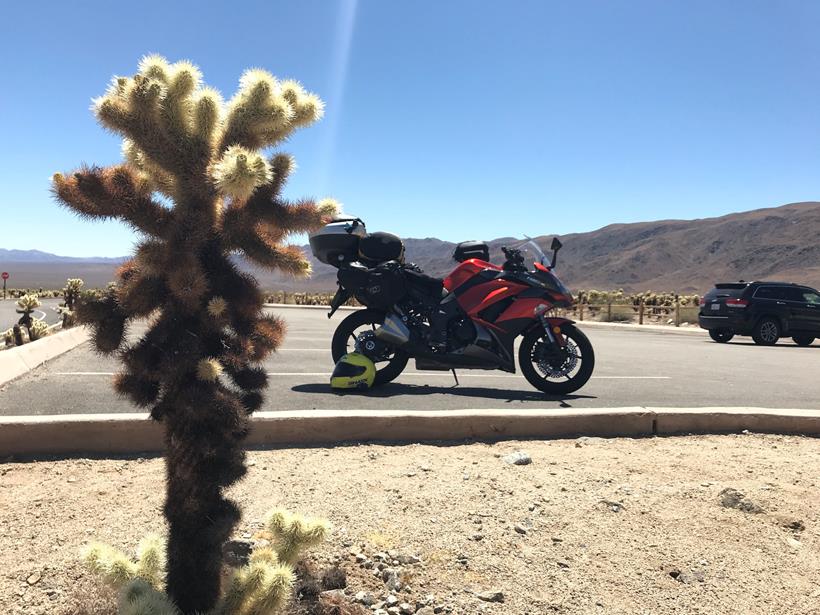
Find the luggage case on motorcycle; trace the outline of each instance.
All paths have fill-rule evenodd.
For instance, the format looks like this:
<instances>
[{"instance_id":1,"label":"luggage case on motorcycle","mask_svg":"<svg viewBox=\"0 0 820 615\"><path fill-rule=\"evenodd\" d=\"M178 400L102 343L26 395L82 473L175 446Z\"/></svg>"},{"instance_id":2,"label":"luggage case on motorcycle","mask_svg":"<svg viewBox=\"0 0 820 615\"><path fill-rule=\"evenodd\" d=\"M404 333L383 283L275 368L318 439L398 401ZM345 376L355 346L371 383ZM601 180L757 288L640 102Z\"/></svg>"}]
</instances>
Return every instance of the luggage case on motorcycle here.
<instances>
[{"instance_id":1,"label":"luggage case on motorcycle","mask_svg":"<svg viewBox=\"0 0 820 615\"><path fill-rule=\"evenodd\" d=\"M356 292L357 299L366 306L382 310L387 310L404 298L407 292L407 285L401 265L396 261L389 261L369 270L365 285Z\"/></svg>"},{"instance_id":2,"label":"luggage case on motorcycle","mask_svg":"<svg viewBox=\"0 0 820 615\"><path fill-rule=\"evenodd\" d=\"M454 250L453 257L457 262L462 262L474 258L489 262L489 248L487 243L479 241L465 241L458 244Z\"/></svg>"},{"instance_id":3,"label":"luggage case on motorcycle","mask_svg":"<svg viewBox=\"0 0 820 615\"><path fill-rule=\"evenodd\" d=\"M359 256L361 260L370 266L375 266L390 261L404 262L404 244L400 238L390 233L382 232L368 234L361 238L358 246Z\"/></svg>"},{"instance_id":4,"label":"luggage case on motorcycle","mask_svg":"<svg viewBox=\"0 0 820 615\"><path fill-rule=\"evenodd\" d=\"M355 261L358 257L359 245L362 238L366 236L366 228L363 222L358 218L346 216L339 216L318 231L310 235L309 241L313 255L321 262L336 267Z\"/></svg>"}]
</instances>

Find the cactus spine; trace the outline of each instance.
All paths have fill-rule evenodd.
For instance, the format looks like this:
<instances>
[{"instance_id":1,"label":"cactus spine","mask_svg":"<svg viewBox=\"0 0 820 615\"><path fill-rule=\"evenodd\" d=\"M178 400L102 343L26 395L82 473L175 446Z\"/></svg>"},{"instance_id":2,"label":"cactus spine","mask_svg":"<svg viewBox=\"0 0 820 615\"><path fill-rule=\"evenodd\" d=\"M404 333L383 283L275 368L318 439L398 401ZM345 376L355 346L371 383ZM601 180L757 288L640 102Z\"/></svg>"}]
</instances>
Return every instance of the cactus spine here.
<instances>
[{"instance_id":1,"label":"cactus spine","mask_svg":"<svg viewBox=\"0 0 820 615\"><path fill-rule=\"evenodd\" d=\"M253 262L299 275L310 271L300 248L281 244L288 235L317 229L338 208L333 202L287 201L279 194L294 162L282 152L266 158L262 150L279 144L295 130L320 118L323 103L294 82L280 82L262 69L244 72L236 95L225 104L217 91L204 86L198 68L187 62L170 63L157 55L143 58L136 75L114 79L105 95L94 101L94 111L102 126L124 137L125 163L109 167L84 167L72 173L53 175L53 191L59 201L87 219L119 218L143 236L134 256L117 271L117 283L101 297L77 303L77 319L93 326L93 341L99 352L117 354L124 366L113 386L166 427L166 501L164 510L169 526L166 582L168 594L182 614L212 610L219 592L220 549L241 514L236 505L223 497L223 490L245 474L243 443L248 430L248 414L260 407L267 376L258 363L278 346L285 330L280 319L262 313L262 298L255 279L239 270L228 257L237 251ZM150 329L140 340L124 340L129 321L150 316ZM156 194L174 205L165 207Z\"/></svg>"}]
</instances>

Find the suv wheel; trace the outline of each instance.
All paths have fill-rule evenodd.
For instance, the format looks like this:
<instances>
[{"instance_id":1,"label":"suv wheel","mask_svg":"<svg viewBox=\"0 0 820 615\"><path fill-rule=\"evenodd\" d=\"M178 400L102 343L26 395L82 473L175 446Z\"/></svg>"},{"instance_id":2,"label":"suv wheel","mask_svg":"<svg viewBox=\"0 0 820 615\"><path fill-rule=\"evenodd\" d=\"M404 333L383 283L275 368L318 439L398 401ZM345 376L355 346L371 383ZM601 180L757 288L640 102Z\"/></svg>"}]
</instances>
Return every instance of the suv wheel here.
<instances>
[{"instance_id":1,"label":"suv wheel","mask_svg":"<svg viewBox=\"0 0 820 615\"><path fill-rule=\"evenodd\" d=\"M800 346L810 346L816 338L810 335L797 335L792 337L793 342Z\"/></svg>"},{"instance_id":2,"label":"suv wheel","mask_svg":"<svg viewBox=\"0 0 820 615\"><path fill-rule=\"evenodd\" d=\"M726 343L730 341L734 336L734 332L730 329L712 329L708 331L710 336L715 342L722 343Z\"/></svg>"},{"instance_id":3,"label":"suv wheel","mask_svg":"<svg viewBox=\"0 0 820 615\"><path fill-rule=\"evenodd\" d=\"M780 327L777 321L772 318L764 317L756 325L752 333L753 340L756 344L769 346L776 344L780 336Z\"/></svg>"}]
</instances>

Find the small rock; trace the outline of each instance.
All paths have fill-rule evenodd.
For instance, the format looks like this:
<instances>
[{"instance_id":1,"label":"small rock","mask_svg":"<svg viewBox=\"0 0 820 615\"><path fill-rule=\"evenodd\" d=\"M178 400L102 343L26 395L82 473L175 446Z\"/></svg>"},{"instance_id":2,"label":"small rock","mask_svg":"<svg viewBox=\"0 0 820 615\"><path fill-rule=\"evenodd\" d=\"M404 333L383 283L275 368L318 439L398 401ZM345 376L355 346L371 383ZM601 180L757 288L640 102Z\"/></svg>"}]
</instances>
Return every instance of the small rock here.
<instances>
[{"instance_id":1,"label":"small rock","mask_svg":"<svg viewBox=\"0 0 820 615\"><path fill-rule=\"evenodd\" d=\"M725 507L737 509L746 512L756 514L762 513L763 509L758 505L749 499L741 492L733 488L724 488L719 494L720 504Z\"/></svg>"},{"instance_id":2,"label":"small rock","mask_svg":"<svg viewBox=\"0 0 820 615\"><path fill-rule=\"evenodd\" d=\"M421 471L426 472L432 472L432 467L426 464L422 464L420 467Z\"/></svg>"},{"instance_id":3,"label":"small rock","mask_svg":"<svg viewBox=\"0 0 820 615\"><path fill-rule=\"evenodd\" d=\"M435 611L434 611L433 607L428 606L424 606L416 611L416 615L434 615Z\"/></svg>"},{"instance_id":4,"label":"small rock","mask_svg":"<svg viewBox=\"0 0 820 615\"><path fill-rule=\"evenodd\" d=\"M30 585L34 585L40 581L42 577L42 576L40 572L33 572L26 580L26 582Z\"/></svg>"},{"instance_id":5,"label":"small rock","mask_svg":"<svg viewBox=\"0 0 820 615\"><path fill-rule=\"evenodd\" d=\"M484 538L483 534L479 533L476 533L472 535L471 539L475 541L480 541Z\"/></svg>"},{"instance_id":6,"label":"small rock","mask_svg":"<svg viewBox=\"0 0 820 615\"><path fill-rule=\"evenodd\" d=\"M789 536L786 539L787 544L794 549L799 549L803 547L802 543L794 538Z\"/></svg>"},{"instance_id":7,"label":"small rock","mask_svg":"<svg viewBox=\"0 0 820 615\"><path fill-rule=\"evenodd\" d=\"M482 601L487 602L504 603L504 594L499 590L489 590L491 591L486 591L476 594L477 598Z\"/></svg>"},{"instance_id":8,"label":"small rock","mask_svg":"<svg viewBox=\"0 0 820 615\"><path fill-rule=\"evenodd\" d=\"M331 600L335 602L345 600L346 596L343 590L339 589L334 589L332 590L322 591L319 595L321 601Z\"/></svg>"},{"instance_id":9,"label":"small rock","mask_svg":"<svg viewBox=\"0 0 820 615\"><path fill-rule=\"evenodd\" d=\"M514 527L514 531L522 535L526 535L528 531L528 528L521 524L515 524Z\"/></svg>"},{"instance_id":10,"label":"small rock","mask_svg":"<svg viewBox=\"0 0 820 615\"><path fill-rule=\"evenodd\" d=\"M388 615L400 615L401 612L399 607L398 606L394 606L392 607L388 607L387 610Z\"/></svg>"},{"instance_id":11,"label":"small rock","mask_svg":"<svg viewBox=\"0 0 820 615\"><path fill-rule=\"evenodd\" d=\"M626 507L620 502L612 501L603 499L605 500L600 500L600 503L603 504L613 512L620 512Z\"/></svg>"},{"instance_id":12,"label":"small rock","mask_svg":"<svg viewBox=\"0 0 820 615\"><path fill-rule=\"evenodd\" d=\"M398 605L399 611L402 615L412 615L416 612L414 607L408 603L405 602Z\"/></svg>"},{"instance_id":13,"label":"small rock","mask_svg":"<svg viewBox=\"0 0 820 615\"><path fill-rule=\"evenodd\" d=\"M569 563L563 560L559 560L558 559L557 564L560 568L567 569L570 567Z\"/></svg>"},{"instance_id":14,"label":"small rock","mask_svg":"<svg viewBox=\"0 0 820 615\"><path fill-rule=\"evenodd\" d=\"M391 606L396 606L399 602L399 600L395 595L391 594L386 597L385 603L388 607Z\"/></svg>"},{"instance_id":15,"label":"small rock","mask_svg":"<svg viewBox=\"0 0 820 615\"><path fill-rule=\"evenodd\" d=\"M805 524L800 520L785 520L782 526L795 532L801 532L805 530Z\"/></svg>"},{"instance_id":16,"label":"small rock","mask_svg":"<svg viewBox=\"0 0 820 615\"><path fill-rule=\"evenodd\" d=\"M527 465L532 463L532 460L529 454L523 451L517 451L502 457L503 461L509 464L514 465Z\"/></svg>"},{"instance_id":17,"label":"small rock","mask_svg":"<svg viewBox=\"0 0 820 615\"><path fill-rule=\"evenodd\" d=\"M376 601L374 596L368 592L360 591L355 594L354 599L355 602L368 606L374 605Z\"/></svg>"}]
</instances>

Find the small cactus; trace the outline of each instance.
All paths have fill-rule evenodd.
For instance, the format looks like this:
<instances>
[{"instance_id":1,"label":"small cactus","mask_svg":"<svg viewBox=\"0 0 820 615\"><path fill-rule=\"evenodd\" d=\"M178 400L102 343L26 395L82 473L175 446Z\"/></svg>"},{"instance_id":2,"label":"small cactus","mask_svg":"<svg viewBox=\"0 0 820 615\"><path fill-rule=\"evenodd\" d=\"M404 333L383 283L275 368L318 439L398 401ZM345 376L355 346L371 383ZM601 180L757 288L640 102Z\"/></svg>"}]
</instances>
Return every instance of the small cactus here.
<instances>
[{"instance_id":1,"label":"small cactus","mask_svg":"<svg viewBox=\"0 0 820 615\"><path fill-rule=\"evenodd\" d=\"M33 341L40 339L46 335L48 331L48 326L46 322L37 319L33 319L32 324L28 327L30 340Z\"/></svg>"},{"instance_id":2,"label":"small cactus","mask_svg":"<svg viewBox=\"0 0 820 615\"><path fill-rule=\"evenodd\" d=\"M300 554L306 549L322 541L329 533L329 524L323 520L306 518L280 510L270 513L267 525L277 549L261 548L254 550L247 565L237 570L229 577L222 595L214 607L202 615L274 615L281 612L290 600L296 576L294 566ZM164 542L159 536L151 535L141 541L135 560L118 550L99 543L94 543L85 548L82 554L82 561L106 582L120 591L119 604L119 615L179 615L179 611L173 602L161 589L165 573Z\"/></svg>"}]
</instances>

